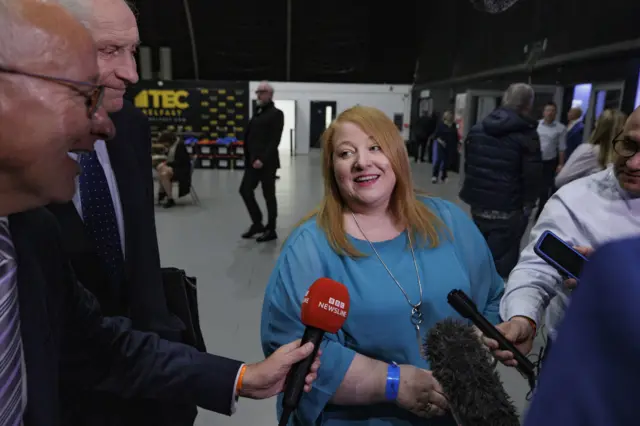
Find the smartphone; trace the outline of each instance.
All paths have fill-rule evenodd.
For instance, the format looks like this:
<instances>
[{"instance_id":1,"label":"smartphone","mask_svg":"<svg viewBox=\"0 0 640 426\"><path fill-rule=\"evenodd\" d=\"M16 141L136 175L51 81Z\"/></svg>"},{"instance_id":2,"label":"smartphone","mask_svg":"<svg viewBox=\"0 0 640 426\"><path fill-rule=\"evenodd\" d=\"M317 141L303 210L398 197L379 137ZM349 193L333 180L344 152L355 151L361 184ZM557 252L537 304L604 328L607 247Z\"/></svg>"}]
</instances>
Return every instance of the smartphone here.
<instances>
[{"instance_id":1,"label":"smartphone","mask_svg":"<svg viewBox=\"0 0 640 426\"><path fill-rule=\"evenodd\" d=\"M578 252L569 244L558 237L550 231L545 231L539 239L534 248L535 253L551 266L555 268L560 274L578 280L584 266L588 259Z\"/></svg>"}]
</instances>

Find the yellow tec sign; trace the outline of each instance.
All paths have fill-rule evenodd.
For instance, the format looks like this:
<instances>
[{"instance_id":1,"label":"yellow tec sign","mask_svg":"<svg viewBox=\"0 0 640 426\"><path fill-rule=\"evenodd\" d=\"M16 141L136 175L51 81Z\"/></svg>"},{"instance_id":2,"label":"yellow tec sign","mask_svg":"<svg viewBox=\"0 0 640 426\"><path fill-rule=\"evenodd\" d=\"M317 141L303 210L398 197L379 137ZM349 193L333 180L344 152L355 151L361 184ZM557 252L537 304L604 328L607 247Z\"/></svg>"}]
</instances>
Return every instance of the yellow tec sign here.
<instances>
[{"instance_id":1,"label":"yellow tec sign","mask_svg":"<svg viewBox=\"0 0 640 426\"><path fill-rule=\"evenodd\" d=\"M187 100L189 92L185 90L143 90L135 96L134 103L137 108L144 109L148 108L159 109L181 109L183 110L189 108L189 104Z\"/></svg>"}]
</instances>

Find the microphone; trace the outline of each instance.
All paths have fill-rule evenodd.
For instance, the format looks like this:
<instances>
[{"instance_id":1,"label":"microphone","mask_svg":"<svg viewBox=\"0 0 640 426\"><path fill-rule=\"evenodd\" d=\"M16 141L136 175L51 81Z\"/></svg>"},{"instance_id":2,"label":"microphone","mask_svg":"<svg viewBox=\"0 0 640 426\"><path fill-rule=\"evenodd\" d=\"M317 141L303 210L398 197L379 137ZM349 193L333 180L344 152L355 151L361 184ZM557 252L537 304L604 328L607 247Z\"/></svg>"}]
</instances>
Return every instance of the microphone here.
<instances>
[{"instance_id":1,"label":"microphone","mask_svg":"<svg viewBox=\"0 0 640 426\"><path fill-rule=\"evenodd\" d=\"M282 403L283 411L279 425L284 426L288 424L289 418L298 405L305 385L305 379L314 361L325 333L337 333L342 327L347 318L350 304L348 289L342 284L328 278L320 278L314 282L305 295L301 309L301 321L306 327L302 340L301 345L311 341L314 345L314 350L312 354L292 367L289 373Z\"/></svg>"},{"instance_id":2,"label":"microphone","mask_svg":"<svg viewBox=\"0 0 640 426\"><path fill-rule=\"evenodd\" d=\"M535 372L535 367L533 363L508 340L504 336L501 332L486 319L478 310L474 302L461 290L452 290L448 295L447 299L449 304L463 317L469 320L486 336L497 341L501 349L512 352L517 363L516 367L528 380L531 389L535 388L536 379Z\"/></svg>"},{"instance_id":3,"label":"microphone","mask_svg":"<svg viewBox=\"0 0 640 426\"><path fill-rule=\"evenodd\" d=\"M441 385L448 400L451 412L458 426L520 426L517 411L505 390L493 363L490 354L480 340L472 326L457 320L447 319L436 324L428 333L425 344L424 351L434 376Z\"/></svg>"}]
</instances>

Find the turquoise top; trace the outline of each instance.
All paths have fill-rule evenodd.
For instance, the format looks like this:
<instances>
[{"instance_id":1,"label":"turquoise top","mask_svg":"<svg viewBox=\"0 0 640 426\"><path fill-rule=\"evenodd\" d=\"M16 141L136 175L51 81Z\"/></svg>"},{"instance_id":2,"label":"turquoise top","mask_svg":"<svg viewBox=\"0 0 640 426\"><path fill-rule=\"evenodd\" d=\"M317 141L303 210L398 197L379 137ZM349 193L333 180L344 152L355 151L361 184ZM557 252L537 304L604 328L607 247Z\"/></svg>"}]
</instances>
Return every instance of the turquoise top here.
<instances>
[{"instance_id":1,"label":"turquoise top","mask_svg":"<svg viewBox=\"0 0 640 426\"><path fill-rule=\"evenodd\" d=\"M378 360L429 369L429 364L422 358L415 331L410 321L411 309L404 296L371 249L368 242L351 237L351 243L368 257L354 259L338 255L330 246L324 233L313 218L294 230L284 246L267 286L262 313L261 334L263 349L267 357L281 346L302 336L304 327L300 320L301 302L310 285L319 278L327 277L342 283L349 289L350 310L343 328L336 334L325 334L319 375L310 393L303 395L300 404L289 425L360 426L417 426L456 425L451 417L421 419L391 403L365 406L339 406L328 403L342 382L356 352ZM498 305L503 292L503 282L496 271L491 254L482 235L467 215L453 203L437 198L425 198L425 203L441 218L453 235L445 230L437 248L417 248L415 252L423 287L423 311L422 340L434 324L446 317L460 317L447 303L447 294L454 289L464 290L493 324L499 322ZM374 243L376 250L415 304L419 298L416 274L406 232L391 240ZM281 399L277 400L279 416L281 409Z\"/></svg>"}]
</instances>

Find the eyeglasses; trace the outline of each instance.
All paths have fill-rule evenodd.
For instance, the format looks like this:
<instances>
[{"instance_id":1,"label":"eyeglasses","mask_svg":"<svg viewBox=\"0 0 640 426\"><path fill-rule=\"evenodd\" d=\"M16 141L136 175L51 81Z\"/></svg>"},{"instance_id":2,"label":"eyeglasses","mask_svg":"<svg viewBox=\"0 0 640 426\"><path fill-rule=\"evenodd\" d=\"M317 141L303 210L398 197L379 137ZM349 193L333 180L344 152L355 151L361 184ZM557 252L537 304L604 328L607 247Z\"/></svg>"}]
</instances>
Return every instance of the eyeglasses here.
<instances>
[{"instance_id":1,"label":"eyeglasses","mask_svg":"<svg viewBox=\"0 0 640 426\"><path fill-rule=\"evenodd\" d=\"M74 89L80 93L86 98L86 102L88 117L91 118L95 115L102 104L103 98L104 98L105 86L101 85L97 85L93 83L61 78L38 74L26 72L0 66L0 72L30 77L48 81L68 86ZM91 89L90 91L83 91L78 89L78 87L87 87Z\"/></svg>"},{"instance_id":2,"label":"eyeglasses","mask_svg":"<svg viewBox=\"0 0 640 426\"><path fill-rule=\"evenodd\" d=\"M613 142L613 148L616 153L620 156L627 159L634 157L639 151L638 142L632 140L627 137L621 137L623 133L619 133L616 137Z\"/></svg>"}]
</instances>

